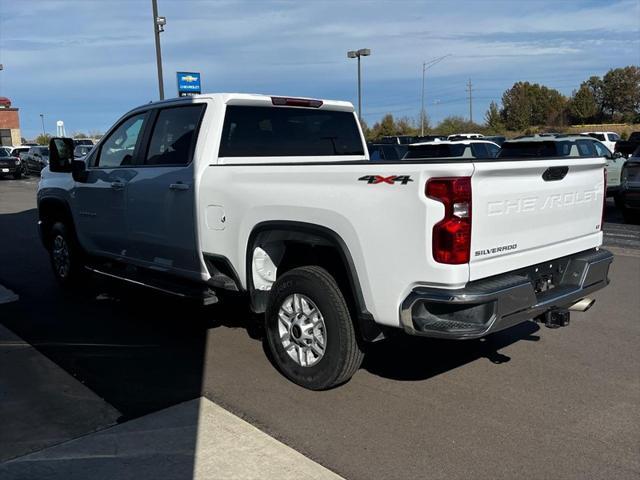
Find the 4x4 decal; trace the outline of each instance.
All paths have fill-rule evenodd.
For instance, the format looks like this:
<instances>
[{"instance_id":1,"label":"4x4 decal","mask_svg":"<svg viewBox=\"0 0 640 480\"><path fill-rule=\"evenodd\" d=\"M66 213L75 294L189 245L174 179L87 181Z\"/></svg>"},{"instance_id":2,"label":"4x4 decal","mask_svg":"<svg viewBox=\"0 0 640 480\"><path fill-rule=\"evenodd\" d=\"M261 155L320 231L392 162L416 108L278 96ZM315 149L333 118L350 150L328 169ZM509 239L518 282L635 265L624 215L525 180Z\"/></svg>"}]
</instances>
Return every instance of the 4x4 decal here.
<instances>
[{"instance_id":1,"label":"4x4 decal","mask_svg":"<svg viewBox=\"0 0 640 480\"><path fill-rule=\"evenodd\" d=\"M408 183L413 181L409 175L396 176L396 175L387 176L375 175L369 175L358 178L358 180L367 182L367 184L377 184L384 183L392 185L399 181L402 185L407 185Z\"/></svg>"}]
</instances>

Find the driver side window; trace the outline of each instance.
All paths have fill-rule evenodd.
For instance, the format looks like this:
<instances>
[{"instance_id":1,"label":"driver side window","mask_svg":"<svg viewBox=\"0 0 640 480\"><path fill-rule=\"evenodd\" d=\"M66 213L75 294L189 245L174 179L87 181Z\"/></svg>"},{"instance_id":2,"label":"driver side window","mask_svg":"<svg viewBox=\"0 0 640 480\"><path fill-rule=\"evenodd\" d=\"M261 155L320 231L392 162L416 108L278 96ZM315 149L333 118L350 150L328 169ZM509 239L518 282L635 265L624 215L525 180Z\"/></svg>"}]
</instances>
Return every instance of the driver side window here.
<instances>
[{"instance_id":1,"label":"driver side window","mask_svg":"<svg viewBox=\"0 0 640 480\"><path fill-rule=\"evenodd\" d=\"M126 120L114 131L110 135L102 144L95 166L102 168L116 168L122 166L133 165L134 155L143 127L146 116L146 112L131 117Z\"/></svg>"}]
</instances>

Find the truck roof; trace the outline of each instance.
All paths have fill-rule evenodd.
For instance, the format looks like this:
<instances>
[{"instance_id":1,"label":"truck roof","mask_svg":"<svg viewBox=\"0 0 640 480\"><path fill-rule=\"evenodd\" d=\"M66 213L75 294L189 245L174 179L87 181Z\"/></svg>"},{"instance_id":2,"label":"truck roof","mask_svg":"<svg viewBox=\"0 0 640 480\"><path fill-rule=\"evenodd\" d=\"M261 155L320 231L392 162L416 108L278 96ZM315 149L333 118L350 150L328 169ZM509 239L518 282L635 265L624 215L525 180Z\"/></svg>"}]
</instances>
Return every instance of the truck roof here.
<instances>
[{"instance_id":1,"label":"truck roof","mask_svg":"<svg viewBox=\"0 0 640 480\"><path fill-rule=\"evenodd\" d=\"M284 102L278 105L274 104L274 99L279 99L297 101L312 101L321 102L320 107L310 106L312 108L353 112L355 111L353 105L349 102L337 100L323 99L317 99L306 97L296 97L281 95L272 95L241 93L207 93L184 97L178 97L150 103L153 105L157 105L179 103L187 103L192 99L209 99L218 100L225 104L230 105L263 106L287 106ZM148 107L151 104L145 104L136 108ZM299 107L304 107L304 105L293 105Z\"/></svg>"}]
</instances>

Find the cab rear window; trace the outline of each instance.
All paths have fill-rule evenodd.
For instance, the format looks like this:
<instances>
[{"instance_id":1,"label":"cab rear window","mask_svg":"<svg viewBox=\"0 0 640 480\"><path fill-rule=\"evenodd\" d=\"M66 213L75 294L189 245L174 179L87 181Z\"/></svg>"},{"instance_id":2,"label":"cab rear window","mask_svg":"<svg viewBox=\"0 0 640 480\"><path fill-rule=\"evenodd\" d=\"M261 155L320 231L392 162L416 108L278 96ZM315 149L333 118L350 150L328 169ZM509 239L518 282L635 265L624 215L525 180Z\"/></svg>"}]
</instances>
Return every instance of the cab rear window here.
<instances>
[{"instance_id":1,"label":"cab rear window","mask_svg":"<svg viewBox=\"0 0 640 480\"><path fill-rule=\"evenodd\" d=\"M310 156L355 155L364 155L364 148L354 114L350 112L323 110L315 110L287 107L270 107L236 106L227 106L225 117L219 154L222 157Z\"/></svg>"}]
</instances>

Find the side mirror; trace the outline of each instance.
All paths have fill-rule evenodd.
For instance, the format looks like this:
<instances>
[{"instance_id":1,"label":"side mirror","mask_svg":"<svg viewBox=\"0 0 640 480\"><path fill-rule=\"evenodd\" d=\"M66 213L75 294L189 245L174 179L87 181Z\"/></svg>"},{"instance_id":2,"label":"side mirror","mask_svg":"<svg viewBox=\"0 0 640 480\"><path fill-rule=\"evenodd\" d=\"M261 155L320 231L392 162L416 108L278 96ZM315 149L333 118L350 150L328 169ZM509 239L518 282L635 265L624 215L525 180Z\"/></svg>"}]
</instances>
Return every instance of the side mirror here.
<instances>
[{"instance_id":1,"label":"side mirror","mask_svg":"<svg viewBox=\"0 0 640 480\"><path fill-rule=\"evenodd\" d=\"M54 137L49 141L49 167L51 172L72 172L72 166L74 146L72 138Z\"/></svg>"},{"instance_id":2,"label":"side mirror","mask_svg":"<svg viewBox=\"0 0 640 480\"><path fill-rule=\"evenodd\" d=\"M623 156L621 152L614 152L612 155L612 159L622 158L621 157Z\"/></svg>"}]
</instances>

